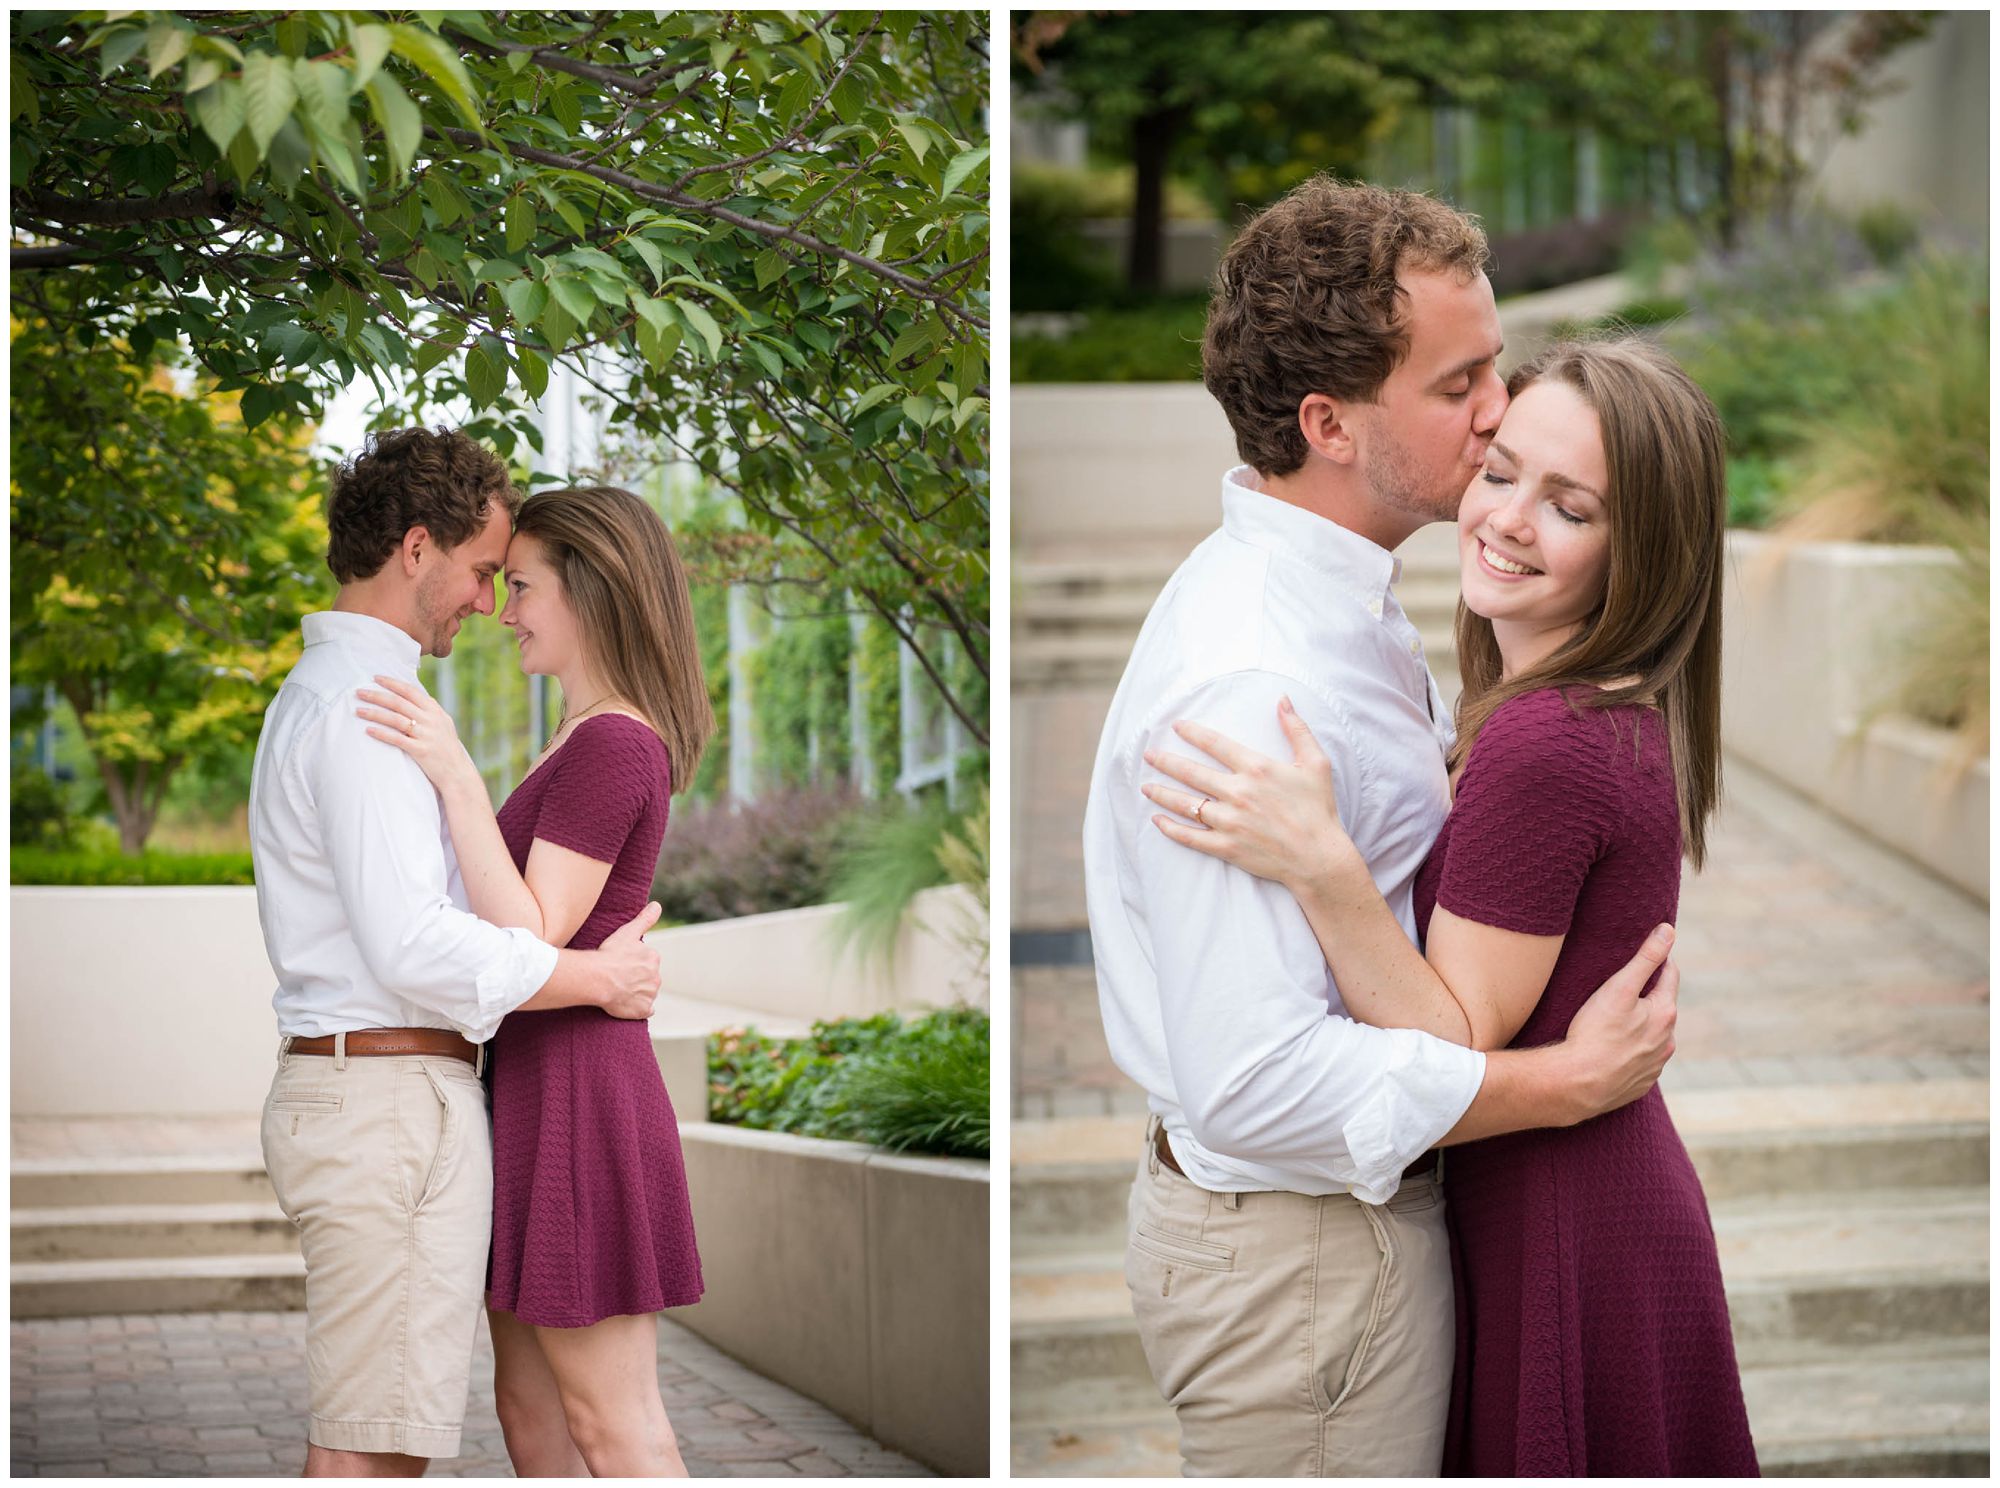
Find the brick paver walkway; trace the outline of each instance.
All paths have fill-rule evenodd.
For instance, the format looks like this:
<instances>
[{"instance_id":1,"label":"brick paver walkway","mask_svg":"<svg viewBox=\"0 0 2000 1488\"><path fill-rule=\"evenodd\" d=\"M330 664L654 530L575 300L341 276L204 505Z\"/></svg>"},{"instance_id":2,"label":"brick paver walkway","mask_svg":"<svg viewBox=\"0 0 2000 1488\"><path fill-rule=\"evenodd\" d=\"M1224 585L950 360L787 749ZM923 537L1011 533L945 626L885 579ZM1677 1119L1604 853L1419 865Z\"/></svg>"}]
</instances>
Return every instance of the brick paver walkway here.
<instances>
[{"instance_id":1,"label":"brick paver walkway","mask_svg":"<svg viewBox=\"0 0 2000 1488\"><path fill-rule=\"evenodd\" d=\"M12 1325L12 1472L14 1476L295 1476L303 1469L306 1402L303 1312L126 1316L17 1322ZM928 1470L876 1443L825 1408L745 1368L683 1328L661 1321L660 1372L667 1406L690 1471L697 1476L919 1476ZM432 1477L511 1477L493 1404L491 1347L481 1320L462 1456L435 1464Z\"/></svg>"},{"instance_id":2,"label":"brick paver walkway","mask_svg":"<svg viewBox=\"0 0 2000 1488\"><path fill-rule=\"evenodd\" d=\"M1665 1083L1679 1087L1814 1084L1988 1076L1987 920L1985 908L1847 828L1771 779L1732 759L1727 765L1725 806L1712 828L1709 865L1684 880L1676 954L1683 976L1678 1051ZM1017 967L1013 979L1015 1114L1032 1118L1144 1112L1143 1096L1109 1063L1089 967Z\"/></svg>"}]
</instances>

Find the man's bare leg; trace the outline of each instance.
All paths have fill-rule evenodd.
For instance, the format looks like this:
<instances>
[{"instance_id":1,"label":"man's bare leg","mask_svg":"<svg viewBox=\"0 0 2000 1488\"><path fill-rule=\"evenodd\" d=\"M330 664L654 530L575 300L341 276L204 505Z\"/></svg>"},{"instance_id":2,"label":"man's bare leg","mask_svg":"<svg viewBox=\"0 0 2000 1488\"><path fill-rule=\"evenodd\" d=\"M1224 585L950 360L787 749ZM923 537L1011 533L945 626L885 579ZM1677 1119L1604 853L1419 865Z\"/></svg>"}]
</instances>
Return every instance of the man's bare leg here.
<instances>
[{"instance_id":1,"label":"man's bare leg","mask_svg":"<svg viewBox=\"0 0 2000 1488\"><path fill-rule=\"evenodd\" d=\"M309 1443L304 1477L419 1477L424 1475L429 1465L429 1458L393 1453L373 1453L331 1449Z\"/></svg>"}]
</instances>

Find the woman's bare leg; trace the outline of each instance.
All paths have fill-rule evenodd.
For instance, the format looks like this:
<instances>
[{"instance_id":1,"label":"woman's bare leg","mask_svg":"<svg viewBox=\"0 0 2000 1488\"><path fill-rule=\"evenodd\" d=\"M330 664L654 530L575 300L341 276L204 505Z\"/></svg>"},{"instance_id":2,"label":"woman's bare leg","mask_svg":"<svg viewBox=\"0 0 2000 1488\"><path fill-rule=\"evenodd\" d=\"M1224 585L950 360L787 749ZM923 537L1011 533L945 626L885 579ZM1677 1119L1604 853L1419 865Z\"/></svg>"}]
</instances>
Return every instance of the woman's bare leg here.
<instances>
[{"instance_id":1,"label":"woman's bare leg","mask_svg":"<svg viewBox=\"0 0 2000 1488\"><path fill-rule=\"evenodd\" d=\"M657 1382L657 1317L647 1314L612 1317L587 1327L571 1329L543 1328L534 1329L558 1387L571 1438L595 1477L683 1477L687 1475Z\"/></svg>"},{"instance_id":2,"label":"woman's bare leg","mask_svg":"<svg viewBox=\"0 0 2000 1488\"><path fill-rule=\"evenodd\" d=\"M511 1463L517 1477L587 1477L587 1464L571 1437L560 1390L537 1336L538 1330L509 1314L489 1308L487 1314L494 1349L496 1406Z\"/></svg>"}]
</instances>

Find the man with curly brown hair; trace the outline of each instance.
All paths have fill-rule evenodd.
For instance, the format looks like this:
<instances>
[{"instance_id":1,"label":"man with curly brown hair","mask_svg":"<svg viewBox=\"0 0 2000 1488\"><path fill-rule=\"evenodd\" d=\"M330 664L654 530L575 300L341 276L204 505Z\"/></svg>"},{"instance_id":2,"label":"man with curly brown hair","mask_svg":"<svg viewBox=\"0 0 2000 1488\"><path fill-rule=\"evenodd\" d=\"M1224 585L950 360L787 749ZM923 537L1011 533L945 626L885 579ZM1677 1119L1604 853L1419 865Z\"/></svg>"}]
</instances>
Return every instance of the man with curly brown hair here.
<instances>
[{"instance_id":1,"label":"man with curly brown hair","mask_svg":"<svg viewBox=\"0 0 2000 1488\"><path fill-rule=\"evenodd\" d=\"M412 429L378 435L333 478L328 563L341 586L332 610L304 617L305 651L268 710L255 755L249 816L260 918L277 981L278 1065L261 1124L264 1158L283 1211L299 1226L307 1273L309 1401L307 1476L420 1476L431 1458L457 1456L492 1221L492 1161L481 1046L510 1010L592 1005L630 1020L649 1017L659 986L659 956L640 939L659 914L655 903L594 951L558 950L520 929L502 929L472 916L435 791L409 756L368 741L355 694L385 674L415 683L420 655L446 656L464 619L491 613L519 499L500 460L462 432Z\"/></svg>"},{"instance_id":2,"label":"man with curly brown hair","mask_svg":"<svg viewBox=\"0 0 2000 1488\"><path fill-rule=\"evenodd\" d=\"M1193 753L1172 726L1195 720L1273 757L1290 759L1278 707L1288 697L1331 761L1341 819L1413 942L1412 885L1451 804L1445 764L1454 728L1395 592L1397 546L1424 524L1452 518L1508 403L1496 366L1502 341L1480 228L1437 200L1318 177L1245 226L1219 270L1203 348L1205 381L1229 418L1243 462L1221 479L1222 524L1177 571L1146 621L1111 707L1095 764L1084 829L1086 893L1107 1038L1118 1066L1147 1091L1152 1112L1130 1198L1126 1276L1148 1362L1179 1418L1185 1470L1194 1475L1437 1475L1453 1358L1453 1295L1438 1151L1444 1143L1585 1119L1650 1089L1672 1047L1674 971L1650 999L1637 994L1667 952L1659 940L1595 995L1559 1046L1484 1054L1410 1029L1376 1028L1350 1019L1304 912L1285 888L1178 846L1156 828L1142 784L1173 783L1146 762L1149 752Z\"/></svg>"}]
</instances>

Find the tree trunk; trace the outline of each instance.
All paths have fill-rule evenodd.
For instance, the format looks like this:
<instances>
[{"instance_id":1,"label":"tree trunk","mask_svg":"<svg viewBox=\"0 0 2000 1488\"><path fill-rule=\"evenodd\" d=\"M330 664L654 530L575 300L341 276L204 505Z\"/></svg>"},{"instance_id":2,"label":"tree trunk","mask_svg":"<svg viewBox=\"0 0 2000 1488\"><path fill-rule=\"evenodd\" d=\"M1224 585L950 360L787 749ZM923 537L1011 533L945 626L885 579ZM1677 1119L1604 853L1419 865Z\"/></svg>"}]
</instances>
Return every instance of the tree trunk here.
<instances>
[{"instance_id":1,"label":"tree trunk","mask_svg":"<svg viewBox=\"0 0 2000 1488\"><path fill-rule=\"evenodd\" d=\"M1709 17L1705 51L1709 83L1716 107L1719 143L1716 165L1719 237L1725 250L1734 248L1737 240L1739 209L1735 163L1735 122L1733 113L1734 51L1729 17Z\"/></svg>"},{"instance_id":2,"label":"tree trunk","mask_svg":"<svg viewBox=\"0 0 2000 1488\"><path fill-rule=\"evenodd\" d=\"M1137 118L1133 127L1134 192L1127 263L1127 284L1134 292L1156 296L1163 287L1165 210L1164 206L1165 178L1172 146L1187 114L1181 107L1151 111Z\"/></svg>"},{"instance_id":3,"label":"tree trunk","mask_svg":"<svg viewBox=\"0 0 2000 1488\"><path fill-rule=\"evenodd\" d=\"M92 754L116 821L122 853L132 857L141 854L154 827L167 785L182 761L178 757L159 762L137 761L129 781L116 763ZM96 701L85 683L65 681L58 688L71 706L87 745L89 739L88 720L96 712Z\"/></svg>"}]
</instances>

